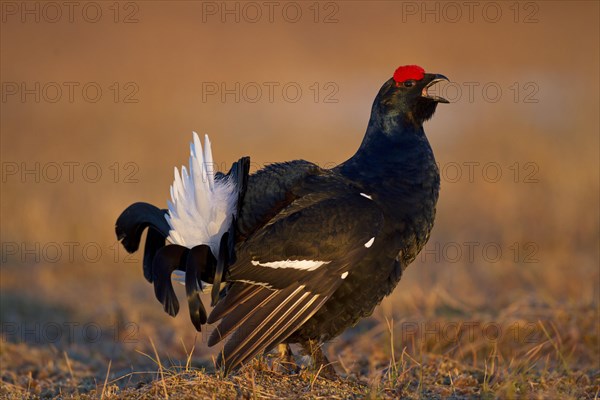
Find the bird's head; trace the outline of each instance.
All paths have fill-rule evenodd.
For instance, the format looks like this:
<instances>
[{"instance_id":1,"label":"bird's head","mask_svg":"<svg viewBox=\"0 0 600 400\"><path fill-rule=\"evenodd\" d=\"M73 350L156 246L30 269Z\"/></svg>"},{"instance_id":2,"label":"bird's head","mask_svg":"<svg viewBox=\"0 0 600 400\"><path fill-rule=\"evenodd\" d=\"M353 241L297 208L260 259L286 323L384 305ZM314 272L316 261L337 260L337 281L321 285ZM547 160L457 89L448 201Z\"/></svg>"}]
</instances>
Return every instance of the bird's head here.
<instances>
[{"instance_id":1,"label":"bird's head","mask_svg":"<svg viewBox=\"0 0 600 400\"><path fill-rule=\"evenodd\" d=\"M407 123L419 126L432 117L436 109L438 103L450 103L445 98L428 93L428 90L437 83L444 80L449 81L444 75L430 73L426 73L424 69L415 65L406 65L397 68L392 78L385 82L378 93L373 106L374 115L385 125L380 128L391 128L390 124L394 125L403 120Z\"/></svg>"}]
</instances>

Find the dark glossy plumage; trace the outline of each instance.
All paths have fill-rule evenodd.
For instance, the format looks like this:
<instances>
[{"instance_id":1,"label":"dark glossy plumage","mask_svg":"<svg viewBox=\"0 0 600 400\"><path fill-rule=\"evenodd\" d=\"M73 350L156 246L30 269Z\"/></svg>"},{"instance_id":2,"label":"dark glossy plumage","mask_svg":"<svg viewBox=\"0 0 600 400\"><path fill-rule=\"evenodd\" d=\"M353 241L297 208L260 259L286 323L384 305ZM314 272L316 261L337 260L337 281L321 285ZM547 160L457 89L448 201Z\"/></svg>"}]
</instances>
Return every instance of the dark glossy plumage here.
<instances>
[{"instance_id":1,"label":"dark glossy plumage","mask_svg":"<svg viewBox=\"0 0 600 400\"><path fill-rule=\"evenodd\" d=\"M314 344L331 339L372 312L375 306L394 289L402 274L428 240L433 225L440 181L433 153L423 130L422 123L433 115L438 102L445 100L427 96L427 86L444 77L425 73L421 80L406 83L389 80L382 87L375 100L366 134L357 154L333 169L324 169L304 160L271 165L248 177L248 158L241 159L231 170L240 194L234 222L222 238L219 254L213 254L208 246L201 243L190 249L177 245L164 245L169 229L159 220L164 211L148 205L133 204L117 221L117 234L129 252L137 250L142 230L148 225L153 233L148 235L144 267L145 275L155 286L156 295L170 315L176 315L179 306L168 277L175 268L186 271L186 289L191 318L198 331L204 323L218 323L208 340L211 346L228 337L218 362L228 371L252 357L281 343L300 343L312 349ZM214 309L208 316L198 296L203 281L216 284L213 288Z\"/></svg>"}]
</instances>

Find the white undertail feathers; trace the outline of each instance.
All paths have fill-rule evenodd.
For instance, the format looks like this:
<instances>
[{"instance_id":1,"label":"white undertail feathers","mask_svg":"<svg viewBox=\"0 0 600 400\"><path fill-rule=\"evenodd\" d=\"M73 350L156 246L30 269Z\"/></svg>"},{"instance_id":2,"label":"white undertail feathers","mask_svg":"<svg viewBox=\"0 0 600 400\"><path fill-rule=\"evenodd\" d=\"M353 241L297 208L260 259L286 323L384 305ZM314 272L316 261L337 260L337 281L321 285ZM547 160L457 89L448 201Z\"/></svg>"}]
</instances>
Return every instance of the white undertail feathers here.
<instances>
[{"instance_id":1,"label":"white undertail feathers","mask_svg":"<svg viewBox=\"0 0 600 400\"><path fill-rule=\"evenodd\" d=\"M236 214L237 207L238 189L235 183L230 181L228 177L215 180L215 174L211 146L208 135L205 134L204 151L197 133L193 131L193 141L190 145L189 172L184 165L181 169L181 176L176 166L174 170L174 181L170 189L171 199L168 203L168 213L165 217L171 229L168 238L171 243L177 244L190 248L202 244L209 245L215 257L219 254L219 245L221 237L229 228L232 222L232 216Z\"/></svg>"}]
</instances>

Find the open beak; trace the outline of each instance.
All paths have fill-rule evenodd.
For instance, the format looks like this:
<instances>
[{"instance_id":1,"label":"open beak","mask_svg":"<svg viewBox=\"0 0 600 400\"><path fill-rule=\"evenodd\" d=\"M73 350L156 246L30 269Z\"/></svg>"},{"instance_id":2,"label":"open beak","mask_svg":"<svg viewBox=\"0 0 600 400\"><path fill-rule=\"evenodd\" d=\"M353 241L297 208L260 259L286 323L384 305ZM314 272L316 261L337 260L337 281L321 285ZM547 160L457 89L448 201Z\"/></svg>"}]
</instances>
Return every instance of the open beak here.
<instances>
[{"instance_id":1,"label":"open beak","mask_svg":"<svg viewBox=\"0 0 600 400\"><path fill-rule=\"evenodd\" d=\"M443 81L449 81L449 79L443 75L439 74L426 74L431 75L432 79L424 88L423 86L421 97L429 99L441 103L449 103L449 101L443 97L431 94L428 93L428 89L437 83Z\"/></svg>"}]
</instances>

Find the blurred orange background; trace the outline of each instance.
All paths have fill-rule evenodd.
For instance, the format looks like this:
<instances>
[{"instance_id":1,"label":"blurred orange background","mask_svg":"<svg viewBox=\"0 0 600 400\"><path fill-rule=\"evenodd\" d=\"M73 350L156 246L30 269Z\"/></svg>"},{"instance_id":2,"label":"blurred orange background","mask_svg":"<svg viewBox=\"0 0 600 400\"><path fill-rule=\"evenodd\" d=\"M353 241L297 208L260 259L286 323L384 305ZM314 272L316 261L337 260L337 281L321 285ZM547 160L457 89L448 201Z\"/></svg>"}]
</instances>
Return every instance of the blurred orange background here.
<instances>
[{"instance_id":1,"label":"blurred orange background","mask_svg":"<svg viewBox=\"0 0 600 400\"><path fill-rule=\"evenodd\" d=\"M37 2L2 2L1 47L2 94L0 115L2 172L1 211L2 264L0 278L4 339L46 345L45 341L25 338L16 331L27 324L74 321L112 326L116 318L135 325L135 343L121 341L102 350L103 358L119 358L147 345L150 336L176 358L182 356L180 337L189 345L195 334L184 309L175 320L163 313L141 271L141 253L128 258L115 240L114 223L120 212L135 200L166 207L174 167L186 164L193 130L211 137L215 161L225 169L244 154L252 157L254 170L267 163L300 158L331 166L349 158L361 142L375 93L399 65L419 64L429 72L444 73L453 83L444 89L452 104L442 104L425 128L443 174L436 225L426 251L411 265L393 295L375 312L374 319L429 318L431 304L447 303L466 311L464 318L498 318L511 304L545 304L549 307L597 307L599 294L599 2L482 2L470 9L462 3L373 1L274 3L272 10L262 2L117 2L77 3L72 12L60 2L58 8ZM198 344L197 357L205 358L209 351Z\"/></svg>"}]
</instances>

